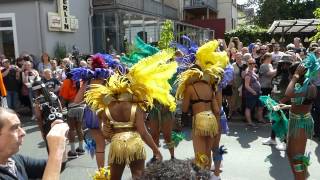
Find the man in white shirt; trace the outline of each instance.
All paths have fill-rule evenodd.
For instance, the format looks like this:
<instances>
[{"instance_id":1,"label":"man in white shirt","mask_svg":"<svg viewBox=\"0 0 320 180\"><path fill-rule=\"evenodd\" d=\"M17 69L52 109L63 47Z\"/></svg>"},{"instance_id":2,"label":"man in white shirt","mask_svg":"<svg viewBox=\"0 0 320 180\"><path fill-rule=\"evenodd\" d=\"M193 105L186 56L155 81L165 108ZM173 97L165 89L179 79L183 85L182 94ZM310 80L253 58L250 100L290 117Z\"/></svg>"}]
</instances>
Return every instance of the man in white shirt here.
<instances>
[{"instance_id":1,"label":"man in white shirt","mask_svg":"<svg viewBox=\"0 0 320 180\"><path fill-rule=\"evenodd\" d=\"M273 52L271 53L272 55L272 63L274 68L276 68L279 60L280 60L280 58L286 53L281 52L280 49L280 45L279 43L275 43L273 46Z\"/></svg>"}]
</instances>

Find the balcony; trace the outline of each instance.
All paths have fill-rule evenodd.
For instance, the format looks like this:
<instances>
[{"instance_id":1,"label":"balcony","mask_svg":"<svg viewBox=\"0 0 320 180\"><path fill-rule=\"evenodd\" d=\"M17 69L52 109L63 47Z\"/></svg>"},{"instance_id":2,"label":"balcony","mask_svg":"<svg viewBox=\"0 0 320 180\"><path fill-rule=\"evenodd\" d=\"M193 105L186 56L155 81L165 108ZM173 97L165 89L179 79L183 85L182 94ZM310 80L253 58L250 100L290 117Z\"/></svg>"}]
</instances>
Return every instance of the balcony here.
<instances>
[{"instance_id":1,"label":"balcony","mask_svg":"<svg viewBox=\"0 0 320 180\"><path fill-rule=\"evenodd\" d=\"M120 8L122 7L127 9L131 9L133 10L144 14L147 13L151 15L161 16L167 18L173 19L177 19L178 17L178 10L165 4L161 3L161 1L153 0L93 0L93 5L96 6L100 6L100 8L105 6L107 7Z\"/></svg>"},{"instance_id":2,"label":"balcony","mask_svg":"<svg viewBox=\"0 0 320 180\"><path fill-rule=\"evenodd\" d=\"M217 12L217 0L184 0L184 8L185 10L189 9L193 9L208 8L216 12Z\"/></svg>"}]
</instances>

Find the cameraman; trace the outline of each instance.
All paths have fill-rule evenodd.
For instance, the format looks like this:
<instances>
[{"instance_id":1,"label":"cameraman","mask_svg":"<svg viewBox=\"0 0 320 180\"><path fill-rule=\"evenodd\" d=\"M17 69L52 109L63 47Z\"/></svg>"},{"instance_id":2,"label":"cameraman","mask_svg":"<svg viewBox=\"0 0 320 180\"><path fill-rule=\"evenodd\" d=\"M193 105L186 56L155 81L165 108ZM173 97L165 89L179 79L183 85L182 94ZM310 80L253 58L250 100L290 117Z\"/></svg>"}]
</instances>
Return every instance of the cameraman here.
<instances>
[{"instance_id":1,"label":"cameraman","mask_svg":"<svg viewBox=\"0 0 320 180\"><path fill-rule=\"evenodd\" d=\"M21 124L19 119L15 112L9 109L3 108L0 107L0 180L5 180L36 179L41 178L44 180L58 180L60 175L60 171L64 169L64 160L63 155L65 151L66 139L65 135L69 128L66 124L59 120L55 121L52 125L52 128L47 136L48 145L50 150L50 153L47 160L39 160L31 158L17 154L22 143L25 135L25 131L21 128Z\"/></svg>"}]
</instances>

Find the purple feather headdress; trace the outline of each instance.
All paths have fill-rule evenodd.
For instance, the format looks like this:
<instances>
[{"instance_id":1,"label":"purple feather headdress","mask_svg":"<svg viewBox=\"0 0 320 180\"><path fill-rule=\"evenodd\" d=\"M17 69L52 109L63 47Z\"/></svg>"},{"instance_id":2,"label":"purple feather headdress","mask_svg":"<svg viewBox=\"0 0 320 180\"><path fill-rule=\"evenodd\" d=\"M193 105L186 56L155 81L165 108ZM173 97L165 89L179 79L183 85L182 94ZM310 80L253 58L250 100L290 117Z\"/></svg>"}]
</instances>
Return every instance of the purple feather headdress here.
<instances>
[{"instance_id":1,"label":"purple feather headdress","mask_svg":"<svg viewBox=\"0 0 320 180\"><path fill-rule=\"evenodd\" d=\"M93 78L94 76L94 72L91 70L87 68L81 67L80 68L76 68L72 69L70 73L72 74L72 80L78 82L76 81L84 80L82 81L87 81Z\"/></svg>"},{"instance_id":2,"label":"purple feather headdress","mask_svg":"<svg viewBox=\"0 0 320 180\"><path fill-rule=\"evenodd\" d=\"M183 53L183 57L176 57L176 61L179 63L178 72L182 72L189 68L195 61L195 55L198 49L198 45L194 42L187 36L183 35L182 38L184 40L188 42L188 46L183 45L178 43L174 43L170 44L174 47L175 47Z\"/></svg>"},{"instance_id":3,"label":"purple feather headdress","mask_svg":"<svg viewBox=\"0 0 320 180\"><path fill-rule=\"evenodd\" d=\"M233 79L234 68L233 67L230 63L224 70L223 78L219 84L218 86L219 90L221 90L227 86Z\"/></svg>"},{"instance_id":4,"label":"purple feather headdress","mask_svg":"<svg viewBox=\"0 0 320 180\"><path fill-rule=\"evenodd\" d=\"M99 68L95 68L95 70L94 71L87 68L86 68L80 67L82 68L75 68L71 70L72 78L72 80L77 81L83 80L84 81L88 81L94 78L101 79L106 79L112 75L113 73L113 71L109 69Z\"/></svg>"}]
</instances>

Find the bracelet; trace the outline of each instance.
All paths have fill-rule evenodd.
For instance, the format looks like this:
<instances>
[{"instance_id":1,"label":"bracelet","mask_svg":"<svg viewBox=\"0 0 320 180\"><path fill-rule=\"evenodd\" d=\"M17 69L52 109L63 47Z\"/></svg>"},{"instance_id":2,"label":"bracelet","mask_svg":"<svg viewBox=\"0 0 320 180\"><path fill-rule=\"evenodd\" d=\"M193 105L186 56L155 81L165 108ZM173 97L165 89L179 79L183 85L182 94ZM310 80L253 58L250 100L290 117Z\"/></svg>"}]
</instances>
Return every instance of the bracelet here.
<instances>
[{"instance_id":1,"label":"bracelet","mask_svg":"<svg viewBox=\"0 0 320 180\"><path fill-rule=\"evenodd\" d=\"M300 76L298 74L294 74L293 77L297 78L298 80Z\"/></svg>"}]
</instances>

